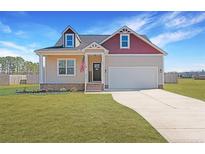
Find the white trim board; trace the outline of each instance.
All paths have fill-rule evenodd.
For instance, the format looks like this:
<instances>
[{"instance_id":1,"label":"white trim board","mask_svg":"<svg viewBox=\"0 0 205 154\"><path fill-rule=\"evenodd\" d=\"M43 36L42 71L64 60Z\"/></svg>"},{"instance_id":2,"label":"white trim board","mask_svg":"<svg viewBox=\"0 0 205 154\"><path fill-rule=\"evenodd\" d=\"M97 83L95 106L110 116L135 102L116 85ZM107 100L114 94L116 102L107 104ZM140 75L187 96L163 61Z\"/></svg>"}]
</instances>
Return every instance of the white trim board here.
<instances>
[{"instance_id":1,"label":"white trim board","mask_svg":"<svg viewBox=\"0 0 205 154\"><path fill-rule=\"evenodd\" d=\"M128 56L133 56L131 57L136 56L136 57L140 56L138 57L143 56L165 56L162 54L108 54L105 56L114 56L112 57L117 56L123 56L121 57Z\"/></svg>"},{"instance_id":2,"label":"white trim board","mask_svg":"<svg viewBox=\"0 0 205 154\"><path fill-rule=\"evenodd\" d=\"M74 51L76 52L72 51L73 52L65 51L42 51L40 52L36 52L37 55L84 55L84 53L82 52Z\"/></svg>"},{"instance_id":3,"label":"white trim board","mask_svg":"<svg viewBox=\"0 0 205 154\"><path fill-rule=\"evenodd\" d=\"M75 38L73 33L68 33L66 34L65 35L65 39L64 46L68 48L74 48L75 46ZM72 36L72 46L68 46L67 43L67 36Z\"/></svg>"},{"instance_id":4,"label":"white trim board","mask_svg":"<svg viewBox=\"0 0 205 154\"><path fill-rule=\"evenodd\" d=\"M130 47L130 34L129 33L125 34L121 33L120 36L120 49L129 49ZM122 44L122 36L128 36L128 41L127 39L128 43L128 46L127 47L123 47Z\"/></svg>"}]
</instances>

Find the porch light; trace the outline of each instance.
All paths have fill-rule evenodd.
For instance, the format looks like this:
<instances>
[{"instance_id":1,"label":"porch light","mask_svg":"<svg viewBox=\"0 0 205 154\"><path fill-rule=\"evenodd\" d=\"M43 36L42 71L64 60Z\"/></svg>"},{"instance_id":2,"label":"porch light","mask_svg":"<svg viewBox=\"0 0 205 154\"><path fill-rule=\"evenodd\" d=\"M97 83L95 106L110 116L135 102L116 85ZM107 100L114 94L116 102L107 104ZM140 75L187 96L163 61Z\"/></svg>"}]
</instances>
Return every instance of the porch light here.
<instances>
[{"instance_id":1,"label":"porch light","mask_svg":"<svg viewBox=\"0 0 205 154\"><path fill-rule=\"evenodd\" d=\"M162 69L160 69L160 73L162 73Z\"/></svg>"}]
</instances>

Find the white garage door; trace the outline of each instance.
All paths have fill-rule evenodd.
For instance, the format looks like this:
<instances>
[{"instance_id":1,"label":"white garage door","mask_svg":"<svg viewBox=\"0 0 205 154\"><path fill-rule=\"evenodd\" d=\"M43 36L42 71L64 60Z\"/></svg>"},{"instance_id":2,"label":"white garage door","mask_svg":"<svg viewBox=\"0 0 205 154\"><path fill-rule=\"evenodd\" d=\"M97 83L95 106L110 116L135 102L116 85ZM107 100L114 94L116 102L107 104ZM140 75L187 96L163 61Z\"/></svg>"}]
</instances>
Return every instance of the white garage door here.
<instances>
[{"instance_id":1,"label":"white garage door","mask_svg":"<svg viewBox=\"0 0 205 154\"><path fill-rule=\"evenodd\" d=\"M112 89L138 89L157 88L158 86L158 71L157 67L110 67L109 69L108 76L109 88Z\"/></svg>"}]
</instances>

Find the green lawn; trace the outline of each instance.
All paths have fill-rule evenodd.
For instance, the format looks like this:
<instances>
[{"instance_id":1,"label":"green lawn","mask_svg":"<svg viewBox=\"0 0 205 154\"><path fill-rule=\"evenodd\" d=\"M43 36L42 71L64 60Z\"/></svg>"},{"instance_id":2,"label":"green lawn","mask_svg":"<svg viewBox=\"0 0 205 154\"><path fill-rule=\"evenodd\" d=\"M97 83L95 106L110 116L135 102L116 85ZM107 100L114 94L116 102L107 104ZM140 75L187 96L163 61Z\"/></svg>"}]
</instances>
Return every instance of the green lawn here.
<instances>
[{"instance_id":1,"label":"green lawn","mask_svg":"<svg viewBox=\"0 0 205 154\"><path fill-rule=\"evenodd\" d=\"M33 95L29 94L23 95L25 94L14 95L15 89L23 88L23 86L13 86L0 88L0 94L5 96L0 96L0 142L167 142L155 129L138 114L132 110L126 107L121 105L113 100L111 95L107 94L101 95L88 95L81 93L47 94L37 94ZM26 88L34 89L38 87L37 85L33 85Z\"/></svg>"},{"instance_id":2,"label":"green lawn","mask_svg":"<svg viewBox=\"0 0 205 154\"><path fill-rule=\"evenodd\" d=\"M164 89L168 91L176 93L187 96L199 99L205 101L205 80L201 80L187 79L179 79L178 82L178 84L165 84Z\"/></svg>"},{"instance_id":3,"label":"green lawn","mask_svg":"<svg viewBox=\"0 0 205 154\"><path fill-rule=\"evenodd\" d=\"M0 96L8 95L12 95L16 94L16 90L23 91L24 89L29 90L35 90L39 89L39 85L11 85L9 86L0 86Z\"/></svg>"}]
</instances>

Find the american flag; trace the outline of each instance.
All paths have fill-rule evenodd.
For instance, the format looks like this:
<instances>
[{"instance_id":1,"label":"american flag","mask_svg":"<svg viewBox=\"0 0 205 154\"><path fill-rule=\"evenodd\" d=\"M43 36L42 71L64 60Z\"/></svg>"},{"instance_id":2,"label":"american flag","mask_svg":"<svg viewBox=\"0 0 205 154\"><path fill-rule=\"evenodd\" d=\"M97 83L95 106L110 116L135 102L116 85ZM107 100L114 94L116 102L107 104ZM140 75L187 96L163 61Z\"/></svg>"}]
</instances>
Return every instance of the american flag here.
<instances>
[{"instance_id":1,"label":"american flag","mask_svg":"<svg viewBox=\"0 0 205 154\"><path fill-rule=\"evenodd\" d=\"M85 65L85 56L83 56L80 68L80 72L84 72L86 66Z\"/></svg>"}]
</instances>

